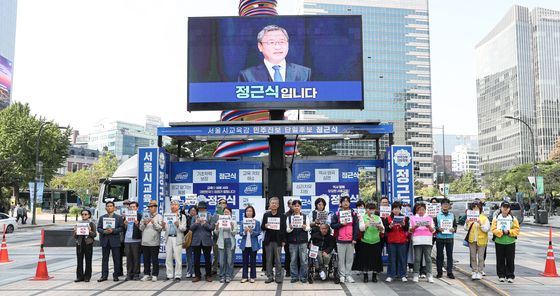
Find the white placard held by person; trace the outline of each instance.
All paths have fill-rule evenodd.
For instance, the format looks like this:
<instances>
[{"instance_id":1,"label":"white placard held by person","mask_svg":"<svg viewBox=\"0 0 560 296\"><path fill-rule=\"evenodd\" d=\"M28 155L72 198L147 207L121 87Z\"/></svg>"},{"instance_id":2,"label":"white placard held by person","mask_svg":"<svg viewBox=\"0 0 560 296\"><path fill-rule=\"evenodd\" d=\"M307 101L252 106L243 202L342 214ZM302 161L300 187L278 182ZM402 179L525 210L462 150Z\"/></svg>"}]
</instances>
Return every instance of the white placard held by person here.
<instances>
[{"instance_id":1,"label":"white placard held by person","mask_svg":"<svg viewBox=\"0 0 560 296\"><path fill-rule=\"evenodd\" d=\"M90 230L89 225L89 223L77 223L76 228L76 235L81 235L85 236L89 235Z\"/></svg>"},{"instance_id":2,"label":"white placard held by person","mask_svg":"<svg viewBox=\"0 0 560 296\"><path fill-rule=\"evenodd\" d=\"M115 218L111 218L105 217L103 219L103 229L114 229L115 227Z\"/></svg>"},{"instance_id":3,"label":"white placard held by person","mask_svg":"<svg viewBox=\"0 0 560 296\"><path fill-rule=\"evenodd\" d=\"M267 225L268 223L268 229L275 230L280 230L280 217L269 217L268 220Z\"/></svg>"}]
</instances>

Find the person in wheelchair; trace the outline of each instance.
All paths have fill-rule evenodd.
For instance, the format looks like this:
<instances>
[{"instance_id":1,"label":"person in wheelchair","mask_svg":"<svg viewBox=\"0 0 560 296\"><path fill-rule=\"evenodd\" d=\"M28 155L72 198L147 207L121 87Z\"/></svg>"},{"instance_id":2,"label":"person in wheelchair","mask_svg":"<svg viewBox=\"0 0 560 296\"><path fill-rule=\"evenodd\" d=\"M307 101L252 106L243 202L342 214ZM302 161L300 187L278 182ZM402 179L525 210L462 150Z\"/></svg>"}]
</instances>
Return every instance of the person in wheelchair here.
<instances>
[{"instance_id":1,"label":"person in wheelchair","mask_svg":"<svg viewBox=\"0 0 560 296\"><path fill-rule=\"evenodd\" d=\"M311 237L311 241L312 245L319 247L319 251L316 260L314 260L315 266L319 272L319 276L322 280L326 280L329 269L329 262L331 261L331 257L335 250L336 246L336 242L334 238L330 233L330 226L327 224L320 224L320 232L315 232ZM335 277L338 275L334 275Z\"/></svg>"}]
</instances>

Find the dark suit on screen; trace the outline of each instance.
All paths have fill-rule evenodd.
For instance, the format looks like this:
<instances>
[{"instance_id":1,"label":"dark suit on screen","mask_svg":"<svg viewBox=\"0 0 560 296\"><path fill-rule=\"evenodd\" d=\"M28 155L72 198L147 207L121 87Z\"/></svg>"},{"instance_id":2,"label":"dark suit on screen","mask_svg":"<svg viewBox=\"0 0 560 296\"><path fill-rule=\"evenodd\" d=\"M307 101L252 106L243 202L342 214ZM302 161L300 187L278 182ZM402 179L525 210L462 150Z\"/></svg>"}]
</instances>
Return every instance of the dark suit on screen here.
<instances>
[{"instance_id":1,"label":"dark suit on screen","mask_svg":"<svg viewBox=\"0 0 560 296\"><path fill-rule=\"evenodd\" d=\"M264 63L240 71L238 78L238 82L256 82L267 81L272 82L273 80L268 71ZM286 75L285 80L286 82L301 81L311 81L311 69L307 67L291 63L286 63Z\"/></svg>"}]
</instances>

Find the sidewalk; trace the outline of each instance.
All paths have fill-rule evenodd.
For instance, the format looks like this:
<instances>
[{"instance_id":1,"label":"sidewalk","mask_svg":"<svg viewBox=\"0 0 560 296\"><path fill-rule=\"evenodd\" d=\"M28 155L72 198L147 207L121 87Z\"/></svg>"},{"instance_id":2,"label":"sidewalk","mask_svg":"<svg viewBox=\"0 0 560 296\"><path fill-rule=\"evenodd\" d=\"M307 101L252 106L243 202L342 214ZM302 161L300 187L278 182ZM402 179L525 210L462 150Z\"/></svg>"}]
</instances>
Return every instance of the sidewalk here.
<instances>
[{"instance_id":1,"label":"sidewalk","mask_svg":"<svg viewBox=\"0 0 560 296\"><path fill-rule=\"evenodd\" d=\"M73 225L77 222L75 216L67 215L67 222L65 222L65 214L55 214L55 223L53 223L53 214L47 213L42 213L37 215L37 225L32 225L31 222L32 218L29 214L26 224L18 224L18 228L21 229L36 228L41 227L45 227L57 225Z\"/></svg>"},{"instance_id":2,"label":"sidewalk","mask_svg":"<svg viewBox=\"0 0 560 296\"><path fill-rule=\"evenodd\" d=\"M529 217L525 216L524 219L523 224L531 225L534 226L547 227L552 226L552 228L559 228L560 230L560 216L549 216L548 219L548 224L544 224L536 223L535 224L534 217Z\"/></svg>"}]
</instances>

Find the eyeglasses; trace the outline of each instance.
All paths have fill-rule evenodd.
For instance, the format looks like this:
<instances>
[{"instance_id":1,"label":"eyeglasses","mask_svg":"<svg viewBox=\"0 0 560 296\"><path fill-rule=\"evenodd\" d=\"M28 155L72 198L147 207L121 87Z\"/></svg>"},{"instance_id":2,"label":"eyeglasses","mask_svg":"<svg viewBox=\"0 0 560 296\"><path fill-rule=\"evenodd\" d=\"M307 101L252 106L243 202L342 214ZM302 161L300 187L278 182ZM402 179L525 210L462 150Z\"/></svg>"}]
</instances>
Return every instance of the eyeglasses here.
<instances>
[{"instance_id":1,"label":"eyeglasses","mask_svg":"<svg viewBox=\"0 0 560 296\"><path fill-rule=\"evenodd\" d=\"M288 44L288 41L282 40L284 41L261 41L261 44L269 46L275 46L279 45L280 46L284 46Z\"/></svg>"},{"instance_id":2,"label":"eyeglasses","mask_svg":"<svg viewBox=\"0 0 560 296\"><path fill-rule=\"evenodd\" d=\"M80 215L84 216L84 215L88 216L90 214L86 213L83 213Z\"/></svg>"}]
</instances>

